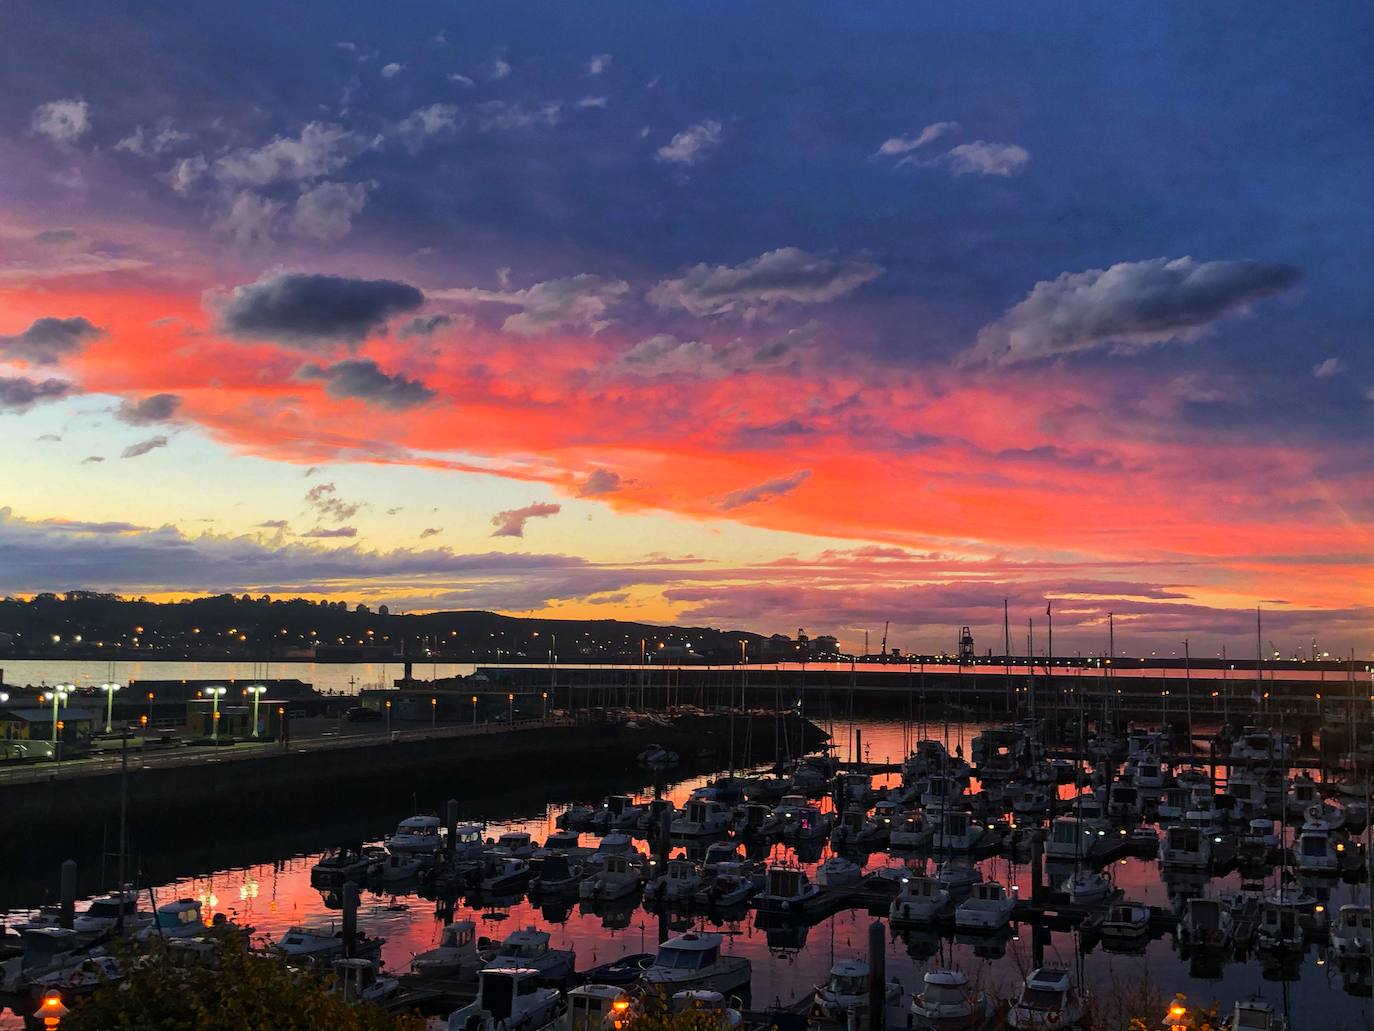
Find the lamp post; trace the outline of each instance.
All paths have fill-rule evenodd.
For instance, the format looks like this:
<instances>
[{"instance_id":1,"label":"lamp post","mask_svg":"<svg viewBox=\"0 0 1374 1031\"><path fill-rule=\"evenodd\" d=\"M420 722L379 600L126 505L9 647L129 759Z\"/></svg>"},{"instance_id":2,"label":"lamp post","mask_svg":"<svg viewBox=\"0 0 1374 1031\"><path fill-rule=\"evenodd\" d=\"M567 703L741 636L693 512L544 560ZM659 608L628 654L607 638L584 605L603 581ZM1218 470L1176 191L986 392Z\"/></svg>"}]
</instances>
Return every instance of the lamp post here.
<instances>
[{"instance_id":1,"label":"lamp post","mask_svg":"<svg viewBox=\"0 0 1374 1031\"><path fill-rule=\"evenodd\" d=\"M122 688L118 683L108 682L100 685L100 689L106 693L107 697L107 721L105 727L105 733L112 733L112 709L114 693Z\"/></svg>"},{"instance_id":2,"label":"lamp post","mask_svg":"<svg viewBox=\"0 0 1374 1031\"><path fill-rule=\"evenodd\" d=\"M218 725L220 717L218 709L219 699L227 693L227 688L222 686L208 687L205 691L212 697L212 740L217 743L218 739Z\"/></svg>"},{"instance_id":3,"label":"lamp post","mask_svg":"<svg viewBox=\"0 0 1374 1031\"><path fill-rule=\"evenodd\" d=\"M391 715L392 703L390 699L386 699L384 703L386 722L386 729L389 735L391 728Z\"/></svg>"},{"instance_id":4,"label":"lamp post","mask_svg":"<svg viewBox=\"0 0 1374 1031\"><path fill-rule=\"evenodd\" d=\"M514 696L513 693L508 693L508 724L513 725L513 700Z\"/></svg>"},{"instance_id":5,"label":"lamp post","mask_svg":"<svg viewBox=\"0 0 1374 1031\"><path fill-rule=\"evenodd\" d=\"M52 741L54 748L54 757L55 759L58 740L58 705L66 703L68 696L65 685L54 688L50 693L52 704Z\"/></svg>"},{"instance_id":6,"label":"lamp post","mask_svg":"<svg viewBox=\"0 0 1374 1031\"><path fill-rule=\"evenodd\" d=\"M51 1031L59 1027L60 1023L69 1011L62 1001L60 992L56 990L50 990L45 995L41 1003L39 1014L42 1018L45 1031Z\"/></svg>"},{"instance_id":7,"label":"lamp post","mask_svg":"<svg viewBox=\"0 0 1374 1031\"><path fill-rule=\"evenodd\" d=\"M474 729L477 727L477 710L478 696L474 694L471 696L472 712L472 722Z\"/></svg>"},{"instance_id":8,"label":"lamp post","mask_svg":"<svg viewBox=\"0 0 1374 1031\"><path fill-rule=\"evenodd\" d=\"M431 696L431 729L434 730L437 725L437 697Z\"/></svg>"},{"instance_id":9,"label":"lamp post","mask_svg":"<svg viewBox=\"0 0 1374 1031\"><path fill-rule=\"evenodd\" d=\"M146 696L147 704L147 721L148 725L151 725L152 719L152 704L155 698L154 692L149 691Z\"/></svg>"},{"instance_id":10,"label":"lamp post","mask_svg":"<svg viewBox=\"0 0 1374 1031\"><path fill-rule=\"evenodd\" d=\"M543 692L542 696L543 704L543 721L547 723L548 715L547 703L548 701L548 692Z\"/></svg>"},{"instance_id":11,"label":"lamp post","mask_svg":"<svg viewBox=\"0 0 1374 1031\"><path fill-rule=\"evenodd\" d=\"M253 729L252 736L255 738L259 737L259 707L261 696L265 693L267 689L265 685L253 685L246 688L247 692L253 696Z\"/></svg>"}]
</instances>

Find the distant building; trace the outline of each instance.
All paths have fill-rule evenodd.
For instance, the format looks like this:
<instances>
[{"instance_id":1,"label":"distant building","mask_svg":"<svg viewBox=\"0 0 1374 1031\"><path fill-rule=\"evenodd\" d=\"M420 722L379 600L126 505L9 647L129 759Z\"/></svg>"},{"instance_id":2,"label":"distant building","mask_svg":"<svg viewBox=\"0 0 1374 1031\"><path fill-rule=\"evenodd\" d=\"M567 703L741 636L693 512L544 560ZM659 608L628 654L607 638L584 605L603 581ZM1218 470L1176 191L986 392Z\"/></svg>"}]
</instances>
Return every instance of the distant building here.
<instances>
[{"instance_id":1,"label":"distant building","mask_svg":"<svg viewBox=\"0 0 1374 1031\"><path fill-rule=\"evenodd\" d=\"M51 740L53 731L51 706L31 708L0 708L0 738L12 740ZM61 727L60 734L64 739L69 740L76 736L85 736L91 733L95 725L96 715L88 710L67 707L59 708L57 718Z\"/></svg>"}]
</instances>

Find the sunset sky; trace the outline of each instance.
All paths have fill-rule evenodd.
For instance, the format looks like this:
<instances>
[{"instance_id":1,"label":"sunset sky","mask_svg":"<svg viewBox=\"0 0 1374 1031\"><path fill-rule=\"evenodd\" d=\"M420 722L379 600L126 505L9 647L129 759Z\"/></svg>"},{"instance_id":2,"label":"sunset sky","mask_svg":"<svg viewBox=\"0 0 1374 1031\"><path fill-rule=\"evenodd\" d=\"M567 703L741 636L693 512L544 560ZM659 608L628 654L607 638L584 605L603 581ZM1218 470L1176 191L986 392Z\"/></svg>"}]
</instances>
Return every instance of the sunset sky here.
<instances>
[{"instance_id":1,"label":"sunset sky","mask_svg":"<svg viewBox=\"0 0 1374 1031\"><path fill-rule=\"evenodd\" d=\"M961 623L1000 653L1003 598L1010 599L1014 642L1053 604L1057 648L1102 651L1110 610L1122 650L1253 651L1255 605L1279 648L1371 649L1373 496L1374 20L1367 4L876 3L67 3L0 6L0 594L88 587L165 598L224 591L341 598L407 610L463 608L836 634L851 648L892 620L892 641L911 651L952 647Z\"/></svg>"}]
</instances>

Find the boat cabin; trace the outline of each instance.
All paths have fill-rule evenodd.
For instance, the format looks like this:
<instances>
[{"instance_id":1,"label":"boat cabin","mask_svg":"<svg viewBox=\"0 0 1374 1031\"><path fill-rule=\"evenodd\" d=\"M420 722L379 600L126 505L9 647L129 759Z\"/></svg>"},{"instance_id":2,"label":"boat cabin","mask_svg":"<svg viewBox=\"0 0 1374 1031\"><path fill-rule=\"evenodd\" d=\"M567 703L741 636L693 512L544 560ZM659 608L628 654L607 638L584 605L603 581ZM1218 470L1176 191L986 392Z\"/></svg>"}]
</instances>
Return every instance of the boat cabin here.
<instances>
[{"instance_id":1,"label":"boat cabin","mask_svg":"<svg viewBox=\"0 0 1374 1031\"><path fill-rule=\"evenodd\" d=\"M567 994L567 1005L563 1031L600 1031L617 1026L629 1013L631 1006L629 998L621 987L602 984L586 984L570 990Z\"/></svg>"},{"instance_id":2,"label":"boat cabin","mask_svg":"<svg viewBox=\"0 0 1374 1031\"><path fill-rule=\"evenodd\" d=\"M669 939L660 946L652 966L661 970L698 970L713 966L719 958L720 935L710 933L699 934L690 932Z\"/></svg>"}]
</instances>

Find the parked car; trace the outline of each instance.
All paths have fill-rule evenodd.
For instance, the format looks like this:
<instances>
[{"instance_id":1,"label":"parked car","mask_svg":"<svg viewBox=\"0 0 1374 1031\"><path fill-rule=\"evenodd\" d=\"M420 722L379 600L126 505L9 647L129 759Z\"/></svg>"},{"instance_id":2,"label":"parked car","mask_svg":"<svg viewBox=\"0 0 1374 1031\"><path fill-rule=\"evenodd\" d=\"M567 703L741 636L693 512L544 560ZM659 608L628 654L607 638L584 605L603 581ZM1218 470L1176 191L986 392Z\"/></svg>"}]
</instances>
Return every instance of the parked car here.
<instances>
[{"instance_id":1,"label":"parked car","mask_svg":"<svg viewBox=\"0 0 1374 1031\"><path fill-rule=\"evenodd\" d=\"M364 706L356 706L346 710L345 717L349 722L360 722L379 721L383 719L383 714L380 710Z\"/></svg>"}]
</instances>

